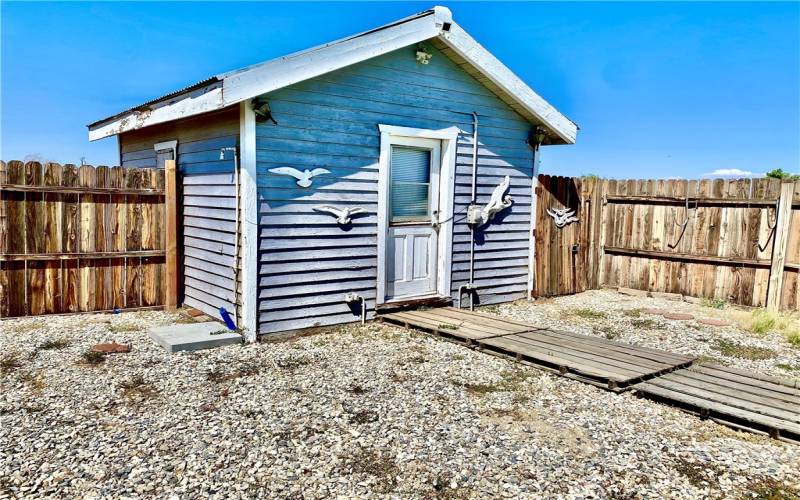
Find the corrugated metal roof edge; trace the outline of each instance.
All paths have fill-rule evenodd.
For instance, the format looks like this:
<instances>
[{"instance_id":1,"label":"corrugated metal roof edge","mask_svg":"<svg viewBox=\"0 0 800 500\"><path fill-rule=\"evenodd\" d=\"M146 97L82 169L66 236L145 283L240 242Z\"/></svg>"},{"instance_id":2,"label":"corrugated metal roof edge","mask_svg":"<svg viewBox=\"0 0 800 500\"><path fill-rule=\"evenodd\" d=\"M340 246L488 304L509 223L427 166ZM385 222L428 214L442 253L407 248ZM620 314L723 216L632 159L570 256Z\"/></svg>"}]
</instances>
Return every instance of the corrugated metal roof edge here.
<instances>
[{"instance_id":1,"label":"corrugated metal roof edge","mask_svg":"<svg viewBox=\"0 0 800 500\"><path fill-rule=\"evenodd\" d=\"M210 84L223 81L217 75L195 83L188 86L145 102L136 106L132 107L118 113L96 121L87 125L88 128L98 125L102 123L122 117L122 116L135 111L140 111L149 106L192 91L201 88Z\"/></svg>"}]
</instances>

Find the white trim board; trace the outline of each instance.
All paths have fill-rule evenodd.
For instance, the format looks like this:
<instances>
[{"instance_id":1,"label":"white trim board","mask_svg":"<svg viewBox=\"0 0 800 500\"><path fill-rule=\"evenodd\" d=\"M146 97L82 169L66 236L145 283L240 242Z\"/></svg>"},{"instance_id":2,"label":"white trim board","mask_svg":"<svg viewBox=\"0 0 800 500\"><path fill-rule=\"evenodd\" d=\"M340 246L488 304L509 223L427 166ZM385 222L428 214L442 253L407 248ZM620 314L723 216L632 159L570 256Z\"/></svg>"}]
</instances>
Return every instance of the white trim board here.
<instances>
[{"instance_id":1,"label":"white trim board","mask_svg":"<svg viewBox=\"0 0 800 500\"><path fill-rule=\"evenodd\" d=\"M173 160L177 161L177 140L172 140L156 143L153 148L156 153L160 151L169 150L173 150Z\"/></svg>"},{"instance_id":2,"label":"white trim board","mask_svg":"<svg viewBox=\"0 0 800 500\"><path fill-rule=\"evenodd\" d=\"M380 145L378 191L378 206L377 279L376 304L385 304L386 290L386 254L387 250L386 239L388 231L388 194L390 147L396 138L441 140L441 161L439 173L439 221L443 221L438 232L437 265L437 295L450 297L452 265L453 211L456 152L459 129L455 127L433 130L391 126L380 124L379 129L381 137Z\"/></svg>"},{"instance_id":3,"label":"white trim board","mask_svg":"<svg viewBox=\"0 0 800 500\"><path fill-rule=\"evenodd\" d=\"M241 270L239 274L241 282L241 305L242 325L246 341L255 342L258 331L258 301L257 297L258 283L258 217L256 143L256 125L255 114L248 99L240 104L240 132L239 143L240 181L239 185L241 241Z\"/></svg>"},{"instance_id":4,"label":"white trim board","mask_svg":"<svg viewBox=\"0 0 800 500\"><path fill-rule=\"evenodd\" d=\"M437 39L446 45L505 93L552 133L551 142L575 143L578 127L535 92L453 21L450 9L438 6L431 9L372 30L333 42L234 71L218 75L209 80L190 87L185 91L172 94L158 101L140 106L89 125L89 140L95 140L152 125L188 117L226 107L305 80L430 39Z\"/></svg>"},{"instance_id":5,"label":"white trim board","mask_svg":"<svg viewBox=\"0 0 800 500\"><path fill-rule=\"evenodd\" d=\"M392 136L414 138L449 140L457 139L459 128L455 126L437 130L422 129L407 127L379 124L378 126L380 133L386 133Z\"/></svg>"}]
</instances>

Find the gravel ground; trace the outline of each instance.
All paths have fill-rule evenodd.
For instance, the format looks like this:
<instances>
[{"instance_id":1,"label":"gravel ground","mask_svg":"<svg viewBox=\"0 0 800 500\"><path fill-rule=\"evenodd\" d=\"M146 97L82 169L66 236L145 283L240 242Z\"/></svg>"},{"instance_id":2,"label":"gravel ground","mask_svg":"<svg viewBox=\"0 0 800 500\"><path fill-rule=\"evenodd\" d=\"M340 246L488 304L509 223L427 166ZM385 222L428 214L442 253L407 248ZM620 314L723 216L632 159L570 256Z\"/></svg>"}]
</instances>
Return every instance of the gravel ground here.
<instances>
[{"instance_id":1,"label":"gravel ground","mask_svg":"<svg viewBox=\"0 0 800 500\"><path fill-rule=\"evenodd\" d=\"M556 329L562 329L680 353L699 356L710 361L755 372L791 379L800 378L800 346L792 346L780 332L772 332L756 335L745 330L739 322L751 318L751 311L724 305L719 309L682 301L624 295L610 290L596 290L574 295L532 302L522 301L482 309L506 317ZM693 315L693 320L669 320L660 315L648 313L647 308ZM730 326L710 326L699 323L699 319L719 319L729 321Z\"/></svg>"},{"instance_id":2,"label":"gravel ground","mask_svg":"<svg viewBox=\"0 0 800 500\"><path fill-rule=\"evenodd\" d=\"M150 341L145 328L177 321L179 316L161 312L20 319L0 322L0 497L172 497L176 498L329 497L475 498L486 497L571 498L681 498L757 496L784 491L788 498L798 498L800 447L729 429L627 394L618 395L417 333L381 324L352 325L289 341L169 355ZM500 307L501 314L510 314L543 319L561 322L557 307L583 304L576 296L534 306L523 303ZM132 353L110 355L94 366L82 355L92 344L112 341L132 344ZM580 295L612 310L611 295L604 293Z\"/></svg>"}]
</instances>

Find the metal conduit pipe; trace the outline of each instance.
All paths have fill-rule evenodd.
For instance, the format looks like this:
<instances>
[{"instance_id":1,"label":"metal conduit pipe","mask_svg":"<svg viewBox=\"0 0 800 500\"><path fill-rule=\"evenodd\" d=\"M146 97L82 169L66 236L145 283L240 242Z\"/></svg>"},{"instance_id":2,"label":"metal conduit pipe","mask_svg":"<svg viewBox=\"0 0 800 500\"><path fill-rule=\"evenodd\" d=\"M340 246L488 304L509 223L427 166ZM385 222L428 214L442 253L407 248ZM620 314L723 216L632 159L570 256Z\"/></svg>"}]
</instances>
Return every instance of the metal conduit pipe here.
<instances>
[{"instance_id":1,"label":"metal conduit pipe","mask_svg":"<svg viewBox=\"0 0 800 500\"><path fill-rule=\"evenodd\" d=\"M349 304L360 300L361 306L361 323L362 325L366 323L366 318L367 306L366 301L364 297L353 292L347 292L345 295L345 302Z\"/></svg>"},{"instance_id":2,"label":"metal conduit pipe","mask_svg":"<svg viewBox=\"0 0 800 500\"><path fill-rule=\"evenodd\" d=\"M477 203L477 176L478 154L478 117L477 113L472 111L473 123L473 144L472 167L471 198L471 209L473 209ZM476 292L474 284L474 262L475 240L475 232L476 224L469 224L470 230L470 249L469 272L469 280L465 287L470 294L470 310L474 310L474 301ZM461 299L461 290L459 290L459 308Z\"/></svg>"},{"instance_id":3,"label":"metal conduit pipe","mask_svg":"<svg viewBox=\"0 0 800 500\"><path fill-rule=\"evenodd\" d=\"M225 152L229 151L233 153L234 165L235 203L235 222L234 257L233 270L234 274L233 295L235 324L238 326L241 322L239 301L237 297L238 293L239 272L240 240L240 168L237 147L224 147L220 149L220 160L225 160Z\"/></svg>"},{"instance_id":4,"label":"metal conduit pipe","mask_svg":"<svg viewBox=\"0 0 800 500\"><path fill-rule=\"evenodd\" d=\"M458 308L460 309L462 305L462 298L465 290L469 291L471 293L473 289L473 288L472 284L468 283L460 286L458 290Z\"/></svg>"}]
</instances>

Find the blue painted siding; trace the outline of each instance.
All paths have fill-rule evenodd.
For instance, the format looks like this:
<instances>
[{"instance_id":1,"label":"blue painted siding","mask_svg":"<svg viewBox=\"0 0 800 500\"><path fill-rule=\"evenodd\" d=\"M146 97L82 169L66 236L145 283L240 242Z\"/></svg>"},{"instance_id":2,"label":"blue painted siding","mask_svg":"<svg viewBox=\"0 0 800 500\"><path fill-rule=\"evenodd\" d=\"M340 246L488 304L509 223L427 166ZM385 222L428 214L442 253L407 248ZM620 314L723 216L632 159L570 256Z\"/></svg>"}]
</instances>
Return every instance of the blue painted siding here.
<instances>
[{"instance_id":1,"label":"blue painted siding","mask_svg":"<svg viewBox=\"0 0 800 500\"><path fill-rule=\"evenodd\" d=\"M120 139L121 161L123 166L156 167L156 156L153 148L156 143L172 140L178 140L177 166L181 181L182 239L181 249L183 256L183 303L219 319L218 307L225 307L229 312L234 312L234 302L239 300L238 287L234 282L235 208L234 162L231 152L226 153L225 159L220 160L220 148L237 146L239 133L239 110L237 106L222 111L121 134Z\"/></svg>"},{"instance_id":2,"label":"blue painted siding","mask_svg":"<svg viewBox=\"0 0 800 500\"><path fill-rule=\"evenodd\" d=\"M260 331L266 333L353 321L359 318L342 300L349 290L367 297L370 317L374 311L377 280L377 186L380 137L377 124L436 129L456 126L460 128L455 187L452 283L453 296L468 277L469 229L462 219L470 198L472 147L472 111L479 113L479 159L478 202L486 204L495 186L509 174L514 204L476 237L476 280L483 305L524 297L527 288L533 152L524 143L532 126L484 86L436 49L428 66L415 63L413 46L270 93L266 96L278 125L260 122L257 126L257 151L260 239L259 297ZM366 207L368 215L355 219L348 231L343 231L330 216L312 211L315 204ZM322 167L332 172L315 178L310 189L299 188L292 177L271 174L268 169L286 165L300 169Z\"/></svg>"}]
</instances>

